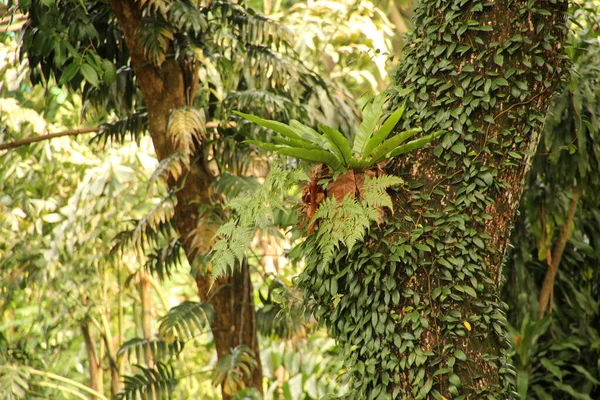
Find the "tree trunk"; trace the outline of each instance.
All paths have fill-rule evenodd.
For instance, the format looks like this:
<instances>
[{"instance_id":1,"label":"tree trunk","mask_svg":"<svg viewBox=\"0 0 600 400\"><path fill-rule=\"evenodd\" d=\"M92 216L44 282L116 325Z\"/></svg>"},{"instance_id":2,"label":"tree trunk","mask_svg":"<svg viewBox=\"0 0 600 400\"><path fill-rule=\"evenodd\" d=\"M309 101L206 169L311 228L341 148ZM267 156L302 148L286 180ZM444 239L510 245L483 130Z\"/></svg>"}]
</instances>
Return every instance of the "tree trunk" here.
<instances>
[{"instance_id":1,"label":"tree trunk","mask_svg":"<svg viewBox=\"0 0 600 400\"><path fill-rule=\"evenodd\" d=\"M103 387L102 370L100 367L100 361L96 351L96 344L91 321L83 321L80 326L85 345L88 358L90 381L90 387L95 391L99 393L103 393ZM94 400L98 398L94 397L91 399Z\"/></svg>"},{"instance_id":2,"label":"tree trunk","mask_svg":"<svg viewBox=\"0 0 600 400\"><path fill-rule=\"evenodd\" d=\"M136 31L142 18L142 13L138 2L131 0L111 0L110 2L119 22L131 57L132 66L146 103L149 121L149 129L158 159L163 160L175 151L174 143L168 138L167 131L171 111L186 105L186 90L193 92L194 88L185 88L184 73L182 67L170 55L159 67L146 58L136 35ZM209 301L214 310L215 320L210 322L219 358L239 343L238 339L255 352L258 365L250 379L244 381L245 386L256 387L262 394L262 371L254 321L254 311L244 314L248 319L244 324L233 326L223 325L225 320L222 316L227 316L234 310L242 310L254 307L252 283L248 272L236 273L230 279L217 281L212 287L211 293L206 292L212 278L209 274L199 273L197 277L200 298L204 301ZM201 157L179 181L170 183L170 187L177 187L177 203L175 207L175 223L190 264L194 261L197 252L190 241L201 219L198 210L202 205L211 206L211 182L215 178L205 164L202 156L203 152L201 144L195 153ZM233 281L235 287L243 287L243 297L229 289ZM230 293L229 297L220 293ZM230 335L233 330L238 335ZM218 294L211 297L212 292Z\"/></svg>"},{"instance_id":3,"label":"tree trunk","mask_svg":"<svg viewBox=\"0 0 600 400\"><path fill-rule=\"evenodd\" d=\"M501 267L514 217L522 193L526 172L539 140L542 123L552 95L565 70L563 63L567 1L529 1L425 0L416 8L413 24L417 29L409 35L405 55L396 73L389 109L406 102L405 127L422 126L427 133L443 128L449 132L423 150L396 158L387 167L388 172L402 177L408 184L393 194L394 211L379 228L373 227L364 246L357 246L344 258L342 252L333 265L325 267L307 258L307 267L300 281L308 293L316 318L323 319L340 343L353 377L354 398L451 399L509 399L512 378L506 350L504 309L499 297ZM340 298L332 302L333 294Z\"/></svg>"}]
</instances>

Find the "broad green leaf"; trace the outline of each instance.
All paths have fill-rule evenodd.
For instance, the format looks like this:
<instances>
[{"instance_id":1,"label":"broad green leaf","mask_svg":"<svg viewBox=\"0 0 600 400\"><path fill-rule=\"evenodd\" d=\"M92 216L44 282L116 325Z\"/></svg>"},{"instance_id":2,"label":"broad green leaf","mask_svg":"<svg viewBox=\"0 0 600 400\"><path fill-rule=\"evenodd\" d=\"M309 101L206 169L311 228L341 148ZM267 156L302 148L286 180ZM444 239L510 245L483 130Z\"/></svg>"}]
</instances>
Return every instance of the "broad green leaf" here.
<instances>
[{"instance_id":1,"label":"broad green leaf","mask_svg":"<svg viewBox=\"0 0 600 400\"><path fill-rule=\"evenodd\" d=\"M431 134L418 139L412 141L404 145L400 146L391 152L389 156L394 157L405 153L422 147L434 139L443 134L447 131L438 131Z\"/></svg>"},{"instance_id":2,"label":"broad green leaf","mask_svg":"<svg viewBox=\"0 0 600 400\"><path fill-rule=\"evenodd\" d=\"M359 127L358 131L355 137L352 149L353 154L358 157L362 157L366 144L371 137L380 118L382 113L382 108L385 101L385 94L381 93L365 106L364 111L363 120Z\"/></svg>"},{"instance_id":3,"label":"broad green leaf","mask_svg":"<svg viewBox=\"0 0 600 400\"><path fill-rule=\"evenodd\" d=\"M306 140L318 146L323 149L329 149L329 143L327 139L319 133L313 129L303 124L296 120L291 119L290 122L290 127L296 131L300 135L302 139Z\"/></svg>"},{"instance_id":4,"label":"broad green leaf","mask_svg":"<svg viewBox=\"0 0 600 400\"><path fill-rule=\"evenodd\" d=\"M274 151L280 154L291 156L301 159L315 162L320 163L324 163L336 169L341 168L341 164L334 154L330 152L323 150L314 150L294 148L280 148Z\"/></svg>"},{"instance_id":5,"label":"broad green leaf","mask_svg":"<svg viewBox=\"0 0 600 400\"><path fill-rule=\"evenodd\" d=\"M520 399L524 400L527 399L527 395L529 383L529 376L527 371L518 371L516 379L516 385L518 394Z\"/></svg>"},{"instance_id":6,"label":"broad green leaf","mask_svg":"<svg viewBox=\"0 0 600 400\"><path fill-rule=\"evenodd\" d=\"M238 111L233 111L233 113L244 118L261 126L270 129L287 137L293 139L302 139L294 129L287 125L277 121L268 120L249 114L242 113Z\"/></svg>"},{"instance_id":7,"label":"broad green leaf","mask_svg":"<svg viewBox=\"0 0 600 400\"><path fill-rule=\"evenodd\" d=\"M91 65L85 63L81 65L80 70L85 79L92 85L96 87L100 86L99 85L99 82L98 75L96 71Z\"/></svg>"},{"instance_id":8,"label":"broad green leaf","mask_svg":"<svg viewBox=\"0 0 600 400\"><path fill-rule=\"evenodd\" d=\"M246 143L254 145L258 147L264 148L266 150L276 152L282 148L283 147L270 143L268 143L256 140L245 140L244 143Z\"/></svg>"},{"instance_id":9,"label":"broad green leaf","mask_svg":"<svg viewBox=\"0 0 600 400\"><path fill-rule=\"evenodd\" d=\"M277 142L283 145L288 145L286 146L293 147L311 149L321 149L321 148L306 140L302 139L293 139L285 137L281 137L273 136L272 140Z\"/></svg>"},{"instance_id":10,"label":"broad green leaf","mask_svg":"<svg viewBox=\"0 0 600 400\"><path fill-rule=\"evenodd\" d=\"M63 69L63 71L59 80L59 84L62 85L67 83L70 82L77 73L78 72L80 67L79 62L75 61L74 59L67 67Z\"/></svg>"},{"instance_id":11,"label":"broad green leaf","mask_svg":"<svg viewBox=\"0 0 600 400\"><path fill-rule=\"evenodd\" d=\"M329 140L331 146L334 151L339 150L339 154L341 157L342 161L345 165L349 165L352 158L352 152L348 141L344 135L336 129L330 127L325 125L320 125L320 130L324 133L325 137Z\"/></svg>"},{"instance_id":12,"label":"broad green leaf","mask_svg":"<svg viewBox=\"0 0 600 400\"><path fill-rule=\"evenodd\" d=\"M383 124L381 128L375 133L367 143L364 150L363 158L367 158L375 148L385 140L396 125L402 116L405 109L404 105L401 105L394 113L389 116Z\"/></svg>"},{"instance_id":13,"label":"broad green leaf","mask_svg":"<svg viewBox=\"0 0 600 400\"><path fill-rule=\"evenodd\" d=\"M387 140L374 149L371 154L371 158L375 163L380 161L385 158L385 156L415 134L421 132L421 128L417 128L409 130L400 133Z\"/></svg>"}]
</instances>

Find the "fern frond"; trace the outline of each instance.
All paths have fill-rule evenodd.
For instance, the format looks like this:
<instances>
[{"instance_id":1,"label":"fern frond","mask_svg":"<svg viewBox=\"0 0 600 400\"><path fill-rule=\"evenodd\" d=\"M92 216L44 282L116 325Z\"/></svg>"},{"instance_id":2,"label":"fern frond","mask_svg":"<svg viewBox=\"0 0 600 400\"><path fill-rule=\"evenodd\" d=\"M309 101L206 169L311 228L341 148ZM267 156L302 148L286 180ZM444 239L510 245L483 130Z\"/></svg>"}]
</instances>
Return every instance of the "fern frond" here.
<instances>
[{"instance_id":1,"label":"fern frond","mask_svg":"<svg viewBox=\"0 0 600 400\"><path fill-rule=\"evenodd\" d=\"M402 179L389 175L373 178L366 175L364 182L360 190L362 201L358 201L352 196L347 195L339 202L334 196L326 198L320 205L313 217L312 223L320 222L317 234L317 246L323 257L323 266L332 261L337 249L342 245L346 246L350 251L356 243L362 241L372 222L378 222L380 218L381 208L386 207L392 208L391 197L387 194L386 189L391 186L403 183Z\"/></svg>"},{"instance_id":2,"label":"fern frond","mask_svg":"<svg viewBox=\"0 0 600 400\"><path fill-rule=\"evenodd\" d=\"M157 66L160 66L165 60L169 45L174 40L174 32L172 31L172 27L161 18L155 18L145 17L142 20L137 32L136 32L139 38L139 43L143 50L145 58ZM156 0L158 3L160 0Z\"/></svg>"},{"instance_id":3,"label":"fern frond","mask_svg":"<svg viewBox=\"0 0 600 400\"><path fill-rule=\"evenodd\" d=\"M149 180L148 186L149 192L158 182L161 178L166 184L170 177L175 180L179 179L182 175L184 171L186 161L186 157L180 152L174 152L160 162L152 174Z\"/></svg>"},{"instance_id":4,"label":"fern frond","mask_svg":"<svg viewBox=\"0 0 600 400\"><path fill-rule=\"evenodd\" d=\"M308 180L306 173L299 169L286 170L276 165L271 170L264 183L252 193L244 194L230 201L228 206L237 213L237 218L222 225L214 235L218 240L211 251L212 275L213 280L230 273L235 269L236 261L241 263L257 228L265 229L272 220L273 210L281 210L285 208L284 198L289 189L303 180Z\"/></svg>"},{"instance_id":5,"label":"fern frond","mask_svg":"<svg viewBox=\"0 0 600 400\"><path fill-rule=\"evenodd\" d=\"M177 380L174 369L171 365L157 362L155 368L147 368L137 365L141 373L134 375L126 375L124 378L124 387L115 397L116 400L139 400L154 399L159 400L172 398L175 388L177 384Z\"/></svg>"},{"instance_id":6,"label":"fern frond","mask_svg":"<svg viewBox=\"0 0 600 400\"><path fill-rule=\"evenodd\" d=\"M205 15L201 13L198 7L189 0L177 0L171 2L168 16L171 23L180 30L185 31L191 31L197 34L208 29L208 23Z\"/></svg>"},{"instance_id":7,"label":"fern frond","mask_svg":"<svg viewBox=\"0 0 600 400\"><path fill-rule=\"evenodd\" d=\"M25 368L19 368L19 365L16 365L6 362L0 365L0 398L14 400L30 398L31 392L32 377Z\"/></svg>"},{"instance_id":8,"label":"fern frond","mask_svg":"<svg viewBox=\"0 0 600 400\"><path fill-rule=\"evenodd\" d=\"M177 338L183 341L186 341L203 332L206 327L213 318L213 310L209 303L186 301L174 307L165 315L159 321L159 337L169 340L173 340L173 338Z\"/></svg>"},{"instance_id":9,"label":"fern frond","mask_svg":"<svg viewBox=\"0 0 600 400\"><path fill-rule=\"evenodd\" d=\"M386 191L389 187L405 183L402 179L396 176L390 175L385 175L375 178L371 178L366 175L362 188L361 193L364 199L365 204L369 207L387 207L392 209L392 203L390 195Z\"/></svg>"},{"instance_id":10,"label":"fern frond","mask_svg":"<svg viewBox=\"0 0 600 400\"><path fill-rule=\"evenodd\" d=\"M236 262L242 263L247 250L254 235L255 229L248 227L239 227L236 221L230 221L219 228L214 236L219 239L212 249L212 254L211 258L212 264L212 276L214 280L221 276L232 275Z\"/></svg>"},{"instance_id":11,"label":"fern frond","mask_svg":"<svg viewBox=\"0 0 600 400\"><path fill-rule=\"evenodd\" d=\"M175 234L175 230L170 219L174 216L174 203L175 199L172 191L162 199L141 219L135 222L135 227L121 232L117 235L113 241L115 243L110 253L112 255L118 251L122 251L125 247L134 247L139 246L143 251L148 244L156 247L160 237L171 239Z\"/></svg>"},{"instance_id":12,"label":"fern frond","mask_svg":"<svg viewBox=\"0 0 600 400\"><path fill-rule=\"evenodd\" d=\"M230 350L230 353L218 360L212 374L212 381L215 386L223 385L223 392L229 395L236 394L240 389L245 389L244 380L250 377L253 371L258 365L253 351L246 345L239 345Z\"/></svg>"},{"instance_id":13,"label":"fern frond","mask_svg":"<svg viewBox=\"0 0 600 400\"><path fill-rule=\"evenodd\" d=\"M190 158L196 150L197 146L206 136L206 125L203 111L190 107L182 107L174 111L170 118L168 129L168 134L174 143L175 149L186 157L188 167Z\"/></svg>"},{"instance_id":14,"label":"fern frond","mask_svg":"<svg viewBox=\"0 0 600 400\"><path fill-rule=\"evenodd\" d=\"M97 142L104 147L109 141L119 143L125 143L127 135L129 135L130 140L134 140L139 143L142 134L148 130L148 117L147 112L137 112L128 116L113 123L102 124L100 127L99 133L92 138L89 142Z\"/></svg>"},{"instance_id":15,"label":"fern frond","mask_svg":"<svg viewBox=\"0 0 600 400\"><path fill-rule=\"evenodd\" d=\"M233 175L227 172L225 172L219 176L215 184L215 190L219 193L221 193L228 198L232 198L255 191L260 185L256 179L251 177Z\"/></svg>"},{"instance_id":16,"label":"fern frond","mask_svg":"<svg viewBox=\"0 0 600 400\"><path fill-rule=\"evenodd\" d=\"M178 239L172 239L169 244L161 248L157 249L153 252L147 255L147 261L145 265L146 269L151 273L157 275L159 279L164 280L171 277L171 271L182 266L183 255L183 251L181 243Z\"/></svg>"},{"instance_id":17,"label":"fern frond","mask_svg":"<svg viewBox=\"0 0 600 400\"><path fill-rule=\"evenodd\" d=\"M130 358L133 354L140 361L143 357L143 353L148 347L156 360L160 360L177 358L183 349L185 343L180 340L174 338L170 340L166 339L152 339L134 338L122 344L117 354L120 357L126 355Z\"/></svg>"},{"instance_id":18,"label":"fern frond","mask_svg":"<svg viewBox=\"0 0 600 400\"><path fill-rule=\"evenodd\" d=\"M193 257L207 255L211 250L211 246L216 233L219 227L223 223L223 219L216 208L211 208L197 218L196 227L189 234L185 242L188 246L191 252Z\"/></svg>"},{"instance_id":19,"label":"fern frond","mask_svg":"<svg viewBox=\"0 0 600 400\"><path fill-rule=\"evenodd\" d=\"M287 28L270 19L258 14L251 14L243 7L235 3L222 1L216 1L210 3L205 12L218 18L217 27L225 27L231 31L239 41L245 44L265 44L271 46L276 49L292 48L293 35Z\"/></svg>"}]
</instances>

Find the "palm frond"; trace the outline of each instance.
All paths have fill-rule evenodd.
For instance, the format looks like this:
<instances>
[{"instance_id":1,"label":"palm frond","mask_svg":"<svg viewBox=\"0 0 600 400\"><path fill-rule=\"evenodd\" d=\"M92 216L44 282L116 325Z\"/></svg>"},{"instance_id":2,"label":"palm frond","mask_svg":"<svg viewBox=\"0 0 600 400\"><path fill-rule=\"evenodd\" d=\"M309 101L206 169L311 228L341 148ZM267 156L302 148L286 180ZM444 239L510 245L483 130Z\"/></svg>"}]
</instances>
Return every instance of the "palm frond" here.
<instances>
[{"instance_id":1,"label":"palm frond","mask_svg":"<svg viewBox=\"0 0 600 400\"><path fill-rule=\"evenodd\" d=\"M156 360L172 359L178 357L184 346L184 342L174 338L170 340L166 339L152 339L134 338L122 344L117 354L119 357L126 355L130 358L134 354L137 360L141 360L143 357L143 352L149 348Z\"/></svg>"},{"instance_id":2,"label":"palm frond","mask_svg":"<svg viewBox=\"0 0 600 400\"><path fill-rule=\"evenodd\" d=\"M148 117L147 112L137 112L130 115L113 123L107 123L100 126L99 133L92 138L89 142L97 142L104 146L110 141L123 144L129 134L130 140L134 140L139 143L141 137L148 129Z\"/></svg>"},{"instance_id":3,"label":"palm frond","mask_svg":"<svg viewBox=\"0 0 600 400\"><path fill-rule=\"evenodd\" d=\"M176 150L185 156L189 165L190 156L194 154L198 144L206 137L206 124L203 111L190 107L182 107L174 111L170 118L168 129L168 134L175 146Z\"/></svg>"},{"instance_id":4,"label":"palm frond","mask_svg":"<svg viewBox=\"0 0 600 400\"><path fill-rule=\"evenodd\" d=\"M160 319L159 332L159 336L163 338L177 338L183 341L188 340L203 332L206 327L213 318L213 310L209 303L186 301L170 309L169 312Z\"/></svg>"},{"instance_id":5,"label":"palm frond","mask_svg":"<svg viewBox=\"0 0 600 400\"><path fill-rule=\"evenodd\" d=\"M183 174L185 165L186 157L180 152L174 152L162 160L160 162L150 177L148 185L149 191L156 185L157 185L159 180L163 180L164 184L168 182L169 178L173 178L175 180L179 179Z\"/></svg>"},{"instance_id":6,"label":"palm frond","mask_svg":"<svg viewBox=\"0 0 600 400\"><path fill-rule=\"evenodd\" d=\"M169 21L180 30L185 31L190 31L197 35L199 33L208 29L208 24L205 13L204 15L198 7L189 0L179 0L175 1L172 1L170 7L168 15Z\"/></svg>"},{"instance_id":7,"label":"palm frond","mask_svg":"<svg viewBox=\"0 0 600 400\"><path fill-rule=\"evenodd\" d=\"M149 245L155 247L160 245L159 241L161 237L169 240L175 236L175 230L171 220L174 214L174 200L173 191L172 191L157 203L144 217L139 220L135 221L135 227L121 232L113 240L114 244L110 254L113 255L118 251L122 251L126 248L139 246L143 250Z\"/></svg>"},{"instance_id":8,"label":"palm frond","mask_svg":"<svg viewBox=\"0 0 600 400\"><path fill-rule=\"evenodd\" d=\"M243 381L251 376L253 370L257 365L254 352L246 345L239 345L231 350L229 354L219 359L212 374L212 381L215 386L222 385L224 393L231 395L245 388Z\"/></svg>"},{"instance_id":9,"label":"palm frond","mask_svg":"<svg viewBox=\"0 0 600 400\"><path fill-rule=\"evenodd\" d=\"M157 275L159 279L164 280L171 277L171 274L173 270L182 266L183 255L183 251L181 243L178 239L172 239L167 246L162 247L147 255L148 260L145 265L146 269L151 273Z\"/></svg>"},{"instance_id":10,"label":"palm frond","mask_svg":"<svg viewBox=\"0 0 600 400\"><path fill-rule=\"evenodd\" d=\"M144 17L138 29L137 34L146 59L150 60L154 65L159 66L165 61L169 45L174 40L174 33L171 26L161 18Z\"/></svg>"},{"instance_id":11,"label":"palm frond","mask_svg":"<svg viewBox=\"0 0 600 400\"><path fill-rule=\"evenodd\" d=\"M174 368L170 365L159 362L157 362L155 368L147 368L137 365L141 372L135 375L128 375L124 377L124 387L115 397L116 400L159 400L172 398L177 383L177 379L175 375Z\"/></svg>"},{"instance_id":12,"label":"palm frond","mask_svg":"<svg viewBox=\"0 0 600 400\"><path fill-rule=\"evenodd\" d=\"M232 2L216 1L210 4L204 11L209 15L213 15L218 18L216 23L217 27L227 28L235 36L237 40L245 44L266 44L276 49L292 49L291 44L293 40L293 36L287 28L274 21Z\"/></svg>"}]
</instances>

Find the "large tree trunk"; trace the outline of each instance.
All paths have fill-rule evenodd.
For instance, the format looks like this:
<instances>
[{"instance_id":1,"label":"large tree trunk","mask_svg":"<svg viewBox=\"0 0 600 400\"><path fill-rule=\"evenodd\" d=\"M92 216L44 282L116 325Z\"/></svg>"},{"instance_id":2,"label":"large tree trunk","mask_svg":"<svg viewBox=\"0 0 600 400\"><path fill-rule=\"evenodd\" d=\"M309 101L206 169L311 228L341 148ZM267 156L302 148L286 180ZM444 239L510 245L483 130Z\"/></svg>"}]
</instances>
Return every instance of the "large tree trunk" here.
<instances>
[{"instance_id":1,"label":"large tree trunk","mask_svg":"<svg viewBox=\"0 0 600 400\"><path fill-rule=\"evenodd\" d=\"M407 188L393 192L394 212L378 230L374 226L364 246L355 246L352 253L328 267L309 262L300 283L308 290L317 318L324 319L348 358L348 368L353 372L356 398L451 399L509 399L512 376L506 353L504 309L499 297L501 267L514 217L521 196L530 158L538 145L542 122L555 87L564 73L563 46L566 29L566 1L535 1L528 9L528 1L425 0L416 8L411 34L392 89L398 89L388 107L393 109L403 102L407 104L404 127L419 125L429 132L443 128L450 130L426 149L392 160L387 171L406 179ZM340 298L332 302L332 293Z\"/></svg>"},{"instance_id":2,"label":"large tree trunk","mask_svg":"<svg viewBox=\"0 0 600 400\"><path fill-rule=\"evenodd\" d=\"M131 57L132 66L146 103L149 121L149 131L159 160L163 160L175 151L175 146L166 133L171 111L186 105L186 94L188 89L193 92L194 88L186 88L182 66L170 56L158 67L146 58L136 35L142 13L138 2L131 0L111 0L110 2L124 35ZM245 386L256 387L262 394L262 371L254 321L254 297L250 275L246 269L227 279L217 281L208 294L211 278L209 274L200 272L196 278L202 301L208 301L213 308L215 317L211 324L218 355L222 357L238 344L244 344L254 351L258 365L250 378L244 381ZM199 161L195 162L179 181L171 183L170 187L177 187L177 203L175 209L175 223L190 264L194 262L197 250L189 239L194 233L201 218L197 210L203 205L211 206L211 183L214 177L203 161L201 144L196 153L199 157ZM231 316L233 311L243 313L243 323L229 326L229 321L237 321ZM240 292L232 291L232 287L236 289L243 288ZM224 394L224 399L229 398Z\"/></svg>"}]
</instances>

